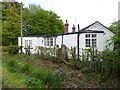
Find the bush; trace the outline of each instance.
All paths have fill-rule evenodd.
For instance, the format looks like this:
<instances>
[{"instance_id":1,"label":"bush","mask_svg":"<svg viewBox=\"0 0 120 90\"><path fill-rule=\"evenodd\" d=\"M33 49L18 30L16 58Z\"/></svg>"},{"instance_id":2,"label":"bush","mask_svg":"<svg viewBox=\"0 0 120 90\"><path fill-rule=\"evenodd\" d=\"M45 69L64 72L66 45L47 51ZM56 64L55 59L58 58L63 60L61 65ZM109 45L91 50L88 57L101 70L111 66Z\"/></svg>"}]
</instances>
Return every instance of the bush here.
<instances>
[{"instance_id":1,"label":"bush","mask_svg":"<svg viewBox=\"0 0 120 90\"><path fill-rule=\"evenodd\" d=\"M27 87L30 88L47 88L46 84L45 86L43 82L38 79L31 77L25 79L25 84L27 84Z\"/></svg>"},{"instance_id":2,"label":"bush","mask_svg":"<svg viewBox=\"0 0 120 90\"><path fill-rule=\"evenodd\" d=\"M14 60L10 60L7 62L8 68L11 72L16 72L17 70L16 65L16 61Z\"/></svg>"},{"instance_id":3,"label":"bush","mask_svg":"<svg viewBox=\"0 0 120 90\"><path fill-rule=\"evenodd\" d=\"M20 71L21 72L26 73L24 72L28 73L29 71L29 65L27 63L23 62L18 62L18 67Z\"/></svg>"},{"instance_id":4,"label":"bush","mask_svg":"<svg viewBox=\"0 0 120 90\"><path fill-rule=\"evenodd\" d=\"M18 47L20 46L8 46L7 49L8 53L11 55L17 54L20 48Z\"/></svg>"},{"instance_id":5,"label":"bush","mask_svg":"<svg viewBox=\"0 0 120 90\"><path fill-rule=\"evenodd\" d=\"M46 84L44 85L48 85L50 87L54 87L59 88L63 86L63 84L61 82L63 77L61 73L59 72L53 72L49 70L39 69L37 69L34 73L35 78L40 79L38 80L44 81L42 82Z\"/></svg>"},{"instance_id":6,"label":"bush","mask_svg":"<svg viewBox=\"0 0 120 90\"><path fill-rule=\"evenodd\" d=\"M120 63L119 59L118 52L114 50L115 51L111 51L107 50L102 53L102 57L100 58L102 58L103 66L102 65L103 69L102 71L104 72L101 72L107 75L114 75L115 76L118 72L119 68L120 69L119 65L120 67L120 65L119 61Z\"/></svg>"}]
</instances>

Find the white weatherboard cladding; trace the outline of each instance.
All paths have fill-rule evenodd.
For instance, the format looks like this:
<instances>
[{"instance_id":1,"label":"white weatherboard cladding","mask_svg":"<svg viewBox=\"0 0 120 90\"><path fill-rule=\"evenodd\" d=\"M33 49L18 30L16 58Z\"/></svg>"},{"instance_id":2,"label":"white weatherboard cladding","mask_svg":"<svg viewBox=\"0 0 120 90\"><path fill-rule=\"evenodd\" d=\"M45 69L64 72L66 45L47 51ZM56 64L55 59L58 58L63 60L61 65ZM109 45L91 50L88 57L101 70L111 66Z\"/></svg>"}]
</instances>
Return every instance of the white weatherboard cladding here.
<instances>
[{"instance_id":1,"label":"white weatherboard cladding","mask_svg":"<svg viewBox=\"0 0 120 90\"><path fill-rule=\"evenodd\" d=\"M105 36L112 36L116 35L109 30L100 24L99 23L95 23L95 24L86 29L86 30L90 30L95 31L93 30L98 31L105 31L103 32L107 35Z\"/></svg>"},{"instance_id":2,"label":"white weatherboard cladding","mask_svg":"<svg viewBox=\"0 0 120 90\"><path fill-rule=\"evenodd\" d=\"M73 47L71 48L75 47L76 49L76 55L77 53L77 34L70 34L66 35L63 35L63 44L67 46L68 50L69 48L68 53L69 58L73 57L72 56L72 55L69 50L72 49L70 48Z\"/></svg>"},{"instance_id":3,"label":"white weatherboard cladding","mask_svg":"<svg viewBox=\"0 0 120 90\"><path fill-rule=\"evenodd\" d=\"M100 31L104 31L104 34L97 33L98 38L97 36L98 41L97 45L98 43L98 50L103 51L108 44L109 42L107 41L111 39L111 36L112 38L115 34L103 26L99 23L95 23L95 24L86 29L87 30L91 30ZM111 48L113 48L112 46Z\"/></svg>"},{"instance_id":4,"label":"white weatherboard cladding","mask_svg":"<svg viewBox=\"0 0 120 90\"><path fill-rule=\"evenodd\" d=\"M70 34L68 35L63 35L63 44L70 48L73 47L77 47L77 34Z\"/></svg>"},{"instance_id":5,"label":"white weatherboard cladding","mask_svg":"<svg viewBox=\"0 0 120 90\"><path fill-rule=\"evenodd\" d=\"M62 41L62 35L58 36L57 35L56 41L56 45L60 45L58 46L61 47Z\"/></svg>"},{"instance_id":6,"label":"white weatherboard cladding","mask_svg":"<svg viewBox=\"0 0 120 90\"><path fill-rule=\"evenodd\" d=\"M81 51L82 53L82 48L85 49L86 49L85 44L85 35L88 34L96 34L97 35L96 39L96 43L97 47L96 47L99 51L103 51L105 49L106 43L105 44L106 40L104 33L83 33L81 34L80 35L79 39L80 37L79 42L80 53Z\"/></svg>"},{"instance_id":7,"label":"white weatherboard cladding","mask_svg":"<svg viewBox=\"0 0 120 90\"><path fill-rule=\"evenodd\" d=\"M44 46L43 38L41 37L23 37L23 51L25 54L25 48L24 50L25 46L25 40L32 40L32 48L34 49L30 49L31 53L34 53L32 54L36 53L36 50L35 50L37 46ZM18 45L21 46L21 37L18 37Z\"/></svg>"}]
</instances>

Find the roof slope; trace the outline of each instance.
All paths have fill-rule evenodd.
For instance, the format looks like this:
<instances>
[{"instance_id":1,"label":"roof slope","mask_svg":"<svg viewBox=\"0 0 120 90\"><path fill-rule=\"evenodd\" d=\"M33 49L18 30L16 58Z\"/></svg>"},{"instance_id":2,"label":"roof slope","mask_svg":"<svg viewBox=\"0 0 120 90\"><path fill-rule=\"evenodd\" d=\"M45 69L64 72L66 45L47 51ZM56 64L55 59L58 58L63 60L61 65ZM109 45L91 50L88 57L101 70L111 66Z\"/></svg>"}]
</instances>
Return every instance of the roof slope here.
<instances>
[{"instance_id":1,"label":"roof slope","mask_svg":"<svg viewBox=\"0 0 120 90\"><path fill-rule=\"evenodd\" d=\"M116 33L112 32L112 30L105 26L101 23L98 21L95 22L90 25L89 25L86 27L78 31L84 31L90 27L97 23L99 24L110 31L110 32L114 34Z\"/></svg>"}]
</instances>

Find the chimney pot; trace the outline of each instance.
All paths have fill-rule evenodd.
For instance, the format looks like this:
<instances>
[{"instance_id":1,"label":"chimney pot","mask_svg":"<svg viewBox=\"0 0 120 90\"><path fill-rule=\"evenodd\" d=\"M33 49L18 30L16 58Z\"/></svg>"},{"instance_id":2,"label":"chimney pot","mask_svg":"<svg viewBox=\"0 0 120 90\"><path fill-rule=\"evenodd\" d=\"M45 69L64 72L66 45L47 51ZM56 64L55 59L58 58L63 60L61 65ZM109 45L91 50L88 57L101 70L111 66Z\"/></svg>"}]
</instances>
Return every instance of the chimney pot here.
<instances>
[{"instance_id":1,"label":"chimney pot","mask_svg":"<svg viewBox=\"0 0 120 90\"><path fill-rule=\"evenodd\" d=\"M65 28L65 33L69 32L68 31L68 28L69 24L67 20L66 19Z\"/></svg>"},{"instance_id":2,"label":"chimney pot","mask_svg":"<svg viewBox=\"0 0 120 90\"><path fill-rule=\"evenodd\" d=\"M75 32L75 26L73 24L72 31L73 32Z\"/></svg>"}]
</instances>

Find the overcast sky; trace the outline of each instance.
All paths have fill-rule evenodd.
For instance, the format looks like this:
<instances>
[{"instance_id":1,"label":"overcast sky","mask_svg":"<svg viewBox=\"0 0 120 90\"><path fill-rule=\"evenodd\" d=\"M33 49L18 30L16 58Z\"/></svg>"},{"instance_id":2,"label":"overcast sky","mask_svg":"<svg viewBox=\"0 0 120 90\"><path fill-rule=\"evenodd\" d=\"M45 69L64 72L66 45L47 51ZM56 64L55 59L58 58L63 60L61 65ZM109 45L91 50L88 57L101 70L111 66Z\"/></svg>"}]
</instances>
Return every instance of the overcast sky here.
<instances>
[{"instance_id":1,"label":"overcast sky","mask_svg":"<svg viewBox=\"0 0 120 90\"><path fill-rule=\"evenodd\" d=\"M95 21L99 21L100 22L106 26L109 26L113 21L118 19L118 3L120 0L16 0L20 2L22 1L25 5L26 6L27 6L32 3L39 5L37 4L39 4L43 9L50 10L54 11L59 16L60 16L64 23L65 23L65 20L68 20L70 26L69 28L69 32L71 32L72 25L75 24L76 24L76 27L78 23L79 24L81 29L82 28L83 28L95 22Z\"/></svg>"}]
</instances>

